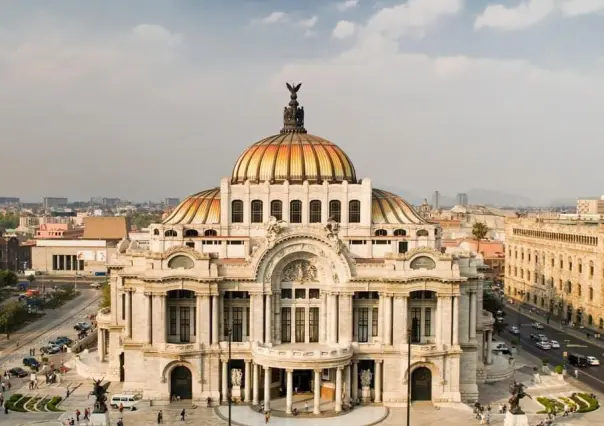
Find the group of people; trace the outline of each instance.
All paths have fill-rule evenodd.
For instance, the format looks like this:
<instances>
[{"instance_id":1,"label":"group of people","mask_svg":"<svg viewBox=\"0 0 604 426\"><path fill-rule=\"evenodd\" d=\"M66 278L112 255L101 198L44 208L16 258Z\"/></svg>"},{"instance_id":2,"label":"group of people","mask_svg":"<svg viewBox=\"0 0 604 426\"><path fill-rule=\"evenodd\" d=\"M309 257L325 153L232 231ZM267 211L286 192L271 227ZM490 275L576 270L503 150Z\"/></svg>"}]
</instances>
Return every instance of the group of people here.
<instances>
[{"instance_id":1,"label":"group of people","mask_svg":"<svg viewBox=\"0 0 604 426\"><path fill-rule=\"evenodd\" d=\"M476 419L480 420L480 424L483 425L487 424L486 425L490 424L491 414L491 408L489 404L485 407L478 402L476 402L474 406L474 414Z\"/></svg>"},{"instance_id":2,"label":"group of people","mask_svg":"<svg viewBox=\"0 0 604 426\"><path fill-rule=\"evenodd\" d=\"M163 411L161 410L160 409L157 415L157 424L163 424ZM183 422L185 421L186 417L186 410L187 409L183 408L180 413L180 421ZM123 426L123 422L122 425Z\"/></svg>"}]
</instances>

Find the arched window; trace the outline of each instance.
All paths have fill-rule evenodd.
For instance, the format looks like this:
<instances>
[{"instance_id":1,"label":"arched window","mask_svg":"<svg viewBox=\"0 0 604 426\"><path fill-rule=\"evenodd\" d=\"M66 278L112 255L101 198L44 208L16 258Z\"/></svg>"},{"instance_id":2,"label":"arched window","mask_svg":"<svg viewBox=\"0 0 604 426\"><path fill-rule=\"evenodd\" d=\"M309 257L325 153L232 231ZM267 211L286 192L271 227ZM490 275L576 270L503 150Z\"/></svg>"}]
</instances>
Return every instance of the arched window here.
<instances>
[{"instance_id":1,"label":"arched window","mask_svg":"<svg viewBox=\"0 0 604 426\"><path fill-rule=\"evenodd\" d=\"M375 231L375 236L387 236L387 231L384 229L379 229Z\"/></svg>"},{"instance_id":2,"label":"arched window","mask_svg":"<svg viewBox=\"0 0 604 426\"><path fill-rule=\"evenodd\" d=\"M593 278L594 274L594 266L593 261L590 261L589 264L589 277L592 278Z\"/></svg>"},{"instance_id":3,"label":"arched window","mask_svg":"<svg viewBox=\"0 0 604 426\"><path fill-rule=\"evenodd\" d=\"M185 231L185 237L197 237L199 236L198 231L197 231L193 229L189 229Z\"/></svg>"},{"instance_id":4,"label":"arched window","mask_svg":"<svg viewBox=\"0 0 604 426\"><path fill-rule=\"evenodd\" d=\"M589 300L592 301L593 301L593 299L594 291L592 287L590 287L589 290Z\"/></svg>"},{"instance_id":5,"label":"arched window","mask_svg":"<svg viewBox=\"0 0 604 426\"><path fill-rule=\"evenodd\" d=\"M356 200L351 200L349 203L349 223L360 223L361 216L360 201Z\"/></svg>"},{"instance_id":6,"label":"arched window","mask_svg":"<svg viewBox=\"0 0 604 426\"><path fill-rule=\"evenodd\" d=\"M208 237L212 237L217 236L217 231L212 229L209 229L204 232L204 236Z\"/></svg>"},{"instance_id":7,"label":"arched window","mask_svg":"<svg viewBox=\"0 0 604 426\"><path fill-rule=\"evenodd\" d=\"M582 295L582 286L579 284L578 283L577 290L578 296L581 297Z\"/></svg>"},{"instance_id":8,"label":"arched window","mask_svg":"<svg viewBox=\"0 0 604 426\"><path fill-rule=\"evenodd\" d=\"M341 222L341 202L338 200L333 200L329 202L329 217L337 222Z\"/></svg>"},{"instance_id":9,"label":"arched window","mask_svg":"<svg viewBox=\"0 0 604 426\"><path fill-rule=\"evenodd\" d=\"M588 315L588 324L589 326L593 325L593 317L590 313L590 315Z\"/></svg>"},{"instance_id":10,"label":"arched window","mask_svg":"<svg viewBox=\"0 0 604 426\"><path fill-rule=\"evenodd\" d=\"M274 217L278 220L282 220L282 201L278 200L273 200L270 205L270 209L271 211L270 215Z\"/></svg>"},{"instance_id":11,"label":"arched window","mask_svg":"<svg viewBox=\"0 0 604 426\"><path fill-rule=\"evenodd\" d=\"M582 261L579 257L578 262L578 272L581 273L582 273L583 268L582 267Z\"/></svg>"},{"instance_id":12,"label":"arched window","mask_svg":"<svg viewBox=\"0 0 604 426\"><path fill-rule=\"evenodd\" d=\"M233 200L231 206L231 222L234 223L243 223L244 219L244 205L242 200Z\"/></svg>"},{"instance_id":13,"label":"arched window","mask_svg":"<svg viewBox=\"0 0 604 426\"><path fill-rule=\"evenodd\" d=\"M177 232L173 230L166 230L164 234L165 237L177 237Z\"/></svg>"},{"instance_id":14,"label":"arched window","mask_svg":"<svg viewBox=\"0 0 604 426\"><path fill-rule=\"evenodd\" d=\"M302 202L299 200L294 200L290 202L290 223L302 223Z\"/></svg>"},{"instance_id":15,"label":"arched window","mask_svg":"<svg viewBox=\"0 0 604 426\"><path fill-rule=\"evenodd\" d=\"M407 235L406 230L402 229L396 229L393 234L395 236L405 236Z\"/></svg>"},{"instance_id":16,"label":"arched window","mask_svg":"<svg viewBox=\"0 0 604 426\"><path fill-rule=\"evenodd\" d=\"M160 235L160 231L158 229L154 229L153 234L154 235Z\"/></svg>"},{"instance_id":17,"label":"arched window","mask_svg":"<svg viewBox=\"0 0 604 426\"><path fill-rule=\"evenodd\" d=\"M418 238L419 237L427 237L429 236L429 232L427 230L421 229L423 230L418 230L416 234Z\"/></svg>"},{"instance_id":18,"label":"arched window","mask_svg":"<svg viewBox=\"0 0 604 426\"><path fill-rule=\"evenodd\" d=\"M312 200L310 203L310 209L309 222L312 223L321 223L321 201L319 200Z\"/></svg>"},{"instance_id":19,"label":"arched window","mask_svg":"<svg viewBox=\"0 0 604 426\"><path fill-rule=\"evenodd\" d=\"M254 223L263 223L263 202L260 200L253 200L251 203L251 222Z\"/></svg>"},{"instance_id":20,"label":"arched window","mask_svg":"<svg viewBox=\"0 0 604 426\"><path fill-rule=\"evenodd\" d=\"M569 271L572 271L573 267L572 257L571 259L569 256L568 261Z\"/></svg>"}]
</instances>

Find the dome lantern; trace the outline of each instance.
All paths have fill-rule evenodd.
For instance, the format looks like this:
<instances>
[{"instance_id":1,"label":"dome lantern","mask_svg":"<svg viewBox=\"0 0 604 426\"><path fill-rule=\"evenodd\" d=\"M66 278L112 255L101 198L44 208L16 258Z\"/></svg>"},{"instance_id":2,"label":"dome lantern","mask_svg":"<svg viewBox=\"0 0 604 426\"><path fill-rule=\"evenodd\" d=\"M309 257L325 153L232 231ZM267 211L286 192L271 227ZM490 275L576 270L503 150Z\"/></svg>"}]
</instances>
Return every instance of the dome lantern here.
<instances>
[{"instance_id":1,"label":"dome lantern","mask_svg":"<svg viewBox=\"0 0 604 426\"><path fill-rule=\"evenodd\" d=\"M285 83L290 93L290 98L289 107L284 107L284 118L283 116L284 125L280 132L281 134L292 133L308 133L304 127L304 108L299 106L297 99L297 93L301 87L302 83L295 84Z\"/></svg>"}]
</instances>

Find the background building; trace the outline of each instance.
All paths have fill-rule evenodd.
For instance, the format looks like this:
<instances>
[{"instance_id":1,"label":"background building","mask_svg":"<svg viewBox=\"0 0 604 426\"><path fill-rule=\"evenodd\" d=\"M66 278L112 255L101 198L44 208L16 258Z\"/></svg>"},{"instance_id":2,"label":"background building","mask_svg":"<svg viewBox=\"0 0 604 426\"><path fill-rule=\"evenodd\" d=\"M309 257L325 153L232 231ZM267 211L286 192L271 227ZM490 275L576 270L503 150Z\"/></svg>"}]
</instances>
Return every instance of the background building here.
<instances>
[{"instance_id":1,"label":"background building","mask_svg":"<svg viewBox=\"0 0 604 426\"><path fill-rule=\"evenodd\" d=\"M604 215L604 195L600 198L582 199L578 199L576 207L576 213L580 215Z\"/></svg>"},{"instance_id":2,"label":"background building","mask_svg":"<svg viewBox=\"0 0 604 426\"><path fill-rule=\"evenodd\" d=\"M0 205L4 205L7 206L12 205L16 205L20 204L20 198L16 197L0 197Z\"/></svg>"},{"instance_id":3,"label":"background building","mask_svg":"<svg viewBox=\"0 0 604 426\"><path fill-rule=\"evenodd\" d=\"M465 207L466 206L468 206L468 197L466 193L458 193L457 196L456 201L457 199L457 205Z\"/></svg>"},{"instance_id":4,"label":"background building","mask_svg":"<svg viewBox=\"0 0 604 426\"><path fill-rule=\"evenodd\" d=\"M565 320L580 325L597 328L604 328L604 318L602 284L604 277L604 226L597 222L560 219L524 218L512 219L507 217L505 228L506 233L505 292L510 297L533 305Z\"/></svg>"},{"instance_id":5,"label":"background building","mask_svg":"<svg viewBox=\"0 0 604 426\"><path fill-rule=\"evenodd\" d=\"M43 200L43 208L46 209L59 208L67 206L68 202L68 199L63 197L44 197Z\"/></svg>"},{"instance_id":6,"label":"background building","mask_svg":"<svg viewBox=\"0 0 604 426\"><path fill-rule=\"evenodd\" d=\"M169 197L164 199L164 206L168 208L176 207L180 202L180 200L179 198L175 198Z\"/></svg>"}]
</instances>

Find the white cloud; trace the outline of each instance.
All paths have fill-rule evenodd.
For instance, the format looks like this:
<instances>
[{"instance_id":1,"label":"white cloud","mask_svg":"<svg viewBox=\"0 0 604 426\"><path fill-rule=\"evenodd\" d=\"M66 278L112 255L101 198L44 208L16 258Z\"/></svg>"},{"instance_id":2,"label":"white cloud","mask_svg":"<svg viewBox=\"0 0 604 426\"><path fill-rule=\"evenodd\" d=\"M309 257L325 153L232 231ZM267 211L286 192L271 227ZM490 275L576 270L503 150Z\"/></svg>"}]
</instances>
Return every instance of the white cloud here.
<instances>
[{"instance_id":1,"label":"white cloud","mask_svg":"<svg viewBox=\"0 0 604 426\"><path fill-rule=\"evenodd\" d=\"M464 0L409 0L407 3L381 9L369 19L365 29L370 35L379 35L391 40L397 39L404 35L411 34L418 36L423 36L428 28L433 26L443 17L455 15L461 11L464 5Z\"/></svg>"},{"instance_id":2,"label":"white cloud","mask_svg":"<svg viewBox=\"0 0 604 426\"><path fill-rule=\"evenodd\" d=\"M355 23L344 20L340 20L336 25L332 32L332 35L334 38L343 39L350 37L355 34L355 27L356 29Z\"/></svg>"},{"instance_id":3,"label":"white cloud","mask_svg":"<svg viewBox=\"0 0 604 426\"><path fill-rule=\"evenodd\" d=\"M173 33L161 25L149 24L141 24L132 29L131 33L133 40L139 42L157 44L162 44L170 46L176 46L182 44L182 36L179 34Z\"/></svg>"},{"instance_id":4,"label":"white cloud","mask_svg":"<svg viewBox=\"0 0 604 426\"><path fill-rule=\"evenodd\" d=\"M348 0L341 2L336 5L337 9L342 12L355 8L358 4L358 0Z\"/></svg>"},{"instance_id":5,"label":"white cloud","mask_svg":"<svg viewBox=\"0 0 604 426\"><path fill-rule=\"evenodd\" d=\"M604 10L604 0L565 0L560 6L563 13L567 16L576 16L600 12Z\"/></svg>"},{"instance_id":6,"label":"white cloud","mask_svg":"<svg viewBox=\"0 0 604 426\"><path fill-rule=\"evenodd\" d=\"M287 13L280 11L276 11L264 17L254 21L255 23L266 24L271 24L276 23L285 22L289 21L289 17Z\"/></svg>"},{"instance_id":7,"label":"white cloud","mask_svg":"<svg viewBox=\"0 0 604 426\"><path fill-rule=\"evenodd\" d=\"M317 16L313 16L309 18L304 20L300 20L298 23L299 26L306 28L313 28L316 24L318 20L318 18Z\"/></svg>"},{"instance_id":8,"label":"white cloud","mask_svg":"<svg viewBox=\"0 0 604 426\"><path fill-rule=\"evenodd\" d=\"M475 21L474 25L475 29L481 29L486 27L495 28L506 30L518 30L527 28L540 22L548 16L556 7L554 0L527 0L514 7L509 8L499 4L493 5L489 5Z\"/></svg>"}]
</instances>

